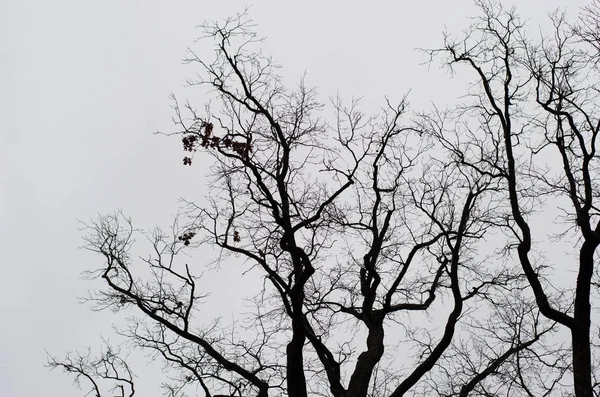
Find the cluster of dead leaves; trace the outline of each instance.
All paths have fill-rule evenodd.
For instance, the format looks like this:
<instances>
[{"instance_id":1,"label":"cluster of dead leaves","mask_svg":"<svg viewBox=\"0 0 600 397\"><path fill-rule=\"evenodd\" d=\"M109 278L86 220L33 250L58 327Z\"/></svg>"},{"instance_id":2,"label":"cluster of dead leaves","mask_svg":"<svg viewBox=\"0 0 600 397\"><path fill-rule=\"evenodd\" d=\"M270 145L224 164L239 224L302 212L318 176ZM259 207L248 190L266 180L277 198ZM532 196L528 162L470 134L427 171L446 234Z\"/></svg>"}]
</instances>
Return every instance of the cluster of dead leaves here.
<instances>
[{"instance_id":1,"label":"cluster of dead leaves","mask_svg":"<svg viewBox=\"0 0 600 397\"><path fill-rule=\"evenodd\" d=\"M184 136L182 140L184 151L189 152L195 152L198 146L205 148L219 148L229 150L235 153L246 160L252 150L251 144L247 142L238 142L229 137L221 138L213 135L214 124L207 122L203 122L201 126L202 133L200 143L199 140L199 135L195 133L191 133ZM183 158L183 165L192 165L192 158L187 156Z\"/></svg>"}]
</instances>

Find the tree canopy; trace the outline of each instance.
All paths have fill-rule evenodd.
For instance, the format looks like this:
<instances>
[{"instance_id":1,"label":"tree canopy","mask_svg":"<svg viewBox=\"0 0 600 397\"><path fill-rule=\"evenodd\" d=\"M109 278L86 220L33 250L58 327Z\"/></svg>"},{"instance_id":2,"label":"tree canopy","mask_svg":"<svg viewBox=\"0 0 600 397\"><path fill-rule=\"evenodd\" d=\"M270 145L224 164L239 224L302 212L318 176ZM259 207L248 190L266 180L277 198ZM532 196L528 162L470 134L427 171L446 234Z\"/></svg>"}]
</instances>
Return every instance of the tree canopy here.
<instances>
[{"instance_id":1,"label":"tree canopy","mask_svg":"<svg viewBox=\"0 0 600 397\"><path fill-rule=\"evenodd\" d=\"M88 299L95 307L115 310L134 309L138 314L121 333L134 346L157 354L169 375L164 387L168 395L244 396L532 396L565 395L600 396L598 323L593 316L599 280L596 251L600 244L598 134L600 130L599 96L600 2L594 1L573 21L558 11L550 16L554 30L534 37L516 12L496 2L478 0L480 13L460 36L445 35L442 47L424 50L432 63L442 63L453 73L468 75L471 83L458 107L413 110L406 97L397 103L388 100L379 115L364 114L359 101L336 98L325 105L303 80L294 88L284 86L275 61L263 53L262 43L247 13L202 26L204 39L214 43L214 54L189 54L185 61L198 67L200 76L190 84L208 87L211 97L204 108L173 100L175 130L166 134L180 138L184 149L183 166L197 167L210 177L204 201L185 200L170 231L142 232L120 211L86 223L86 248L99 254L104 262L87 275L104 280L105 288ZM97 395L135 395L133 374L119 350L110 346L98 357L79 353L49 360L49 364L73 374ZM248 309L233 322L203 317L203 304L210 292L200 287L204 269L217 269L225 263L236 263L249 296ZM544 247L553 243L570 247L562 258L544 256ZM131 253L139 236L147 239L151 249L141 258ZM215 257L195 257L193 253L210 245ZM574 284L563 280L566 269L577 272ZM542 218L554 220L549 231L539 226Z\"/></svg>"}]
</instances>

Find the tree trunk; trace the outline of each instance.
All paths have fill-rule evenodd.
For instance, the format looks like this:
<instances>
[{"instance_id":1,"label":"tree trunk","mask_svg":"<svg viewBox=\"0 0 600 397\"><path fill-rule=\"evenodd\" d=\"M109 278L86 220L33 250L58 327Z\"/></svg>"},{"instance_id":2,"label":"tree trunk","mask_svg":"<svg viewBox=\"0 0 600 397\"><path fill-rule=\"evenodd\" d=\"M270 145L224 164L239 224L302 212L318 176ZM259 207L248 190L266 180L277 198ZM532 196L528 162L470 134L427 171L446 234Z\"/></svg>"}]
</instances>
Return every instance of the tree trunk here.
<instances>
[{"instance_id":1,"label":"tree trunk","mask_svg":"<svg viewBox=\"0 0 600 397\"><path fill-rule=\"evenodd\" d=\"M591 354L590 349L589 326L588 327L572 331L573 361L574 384L575 394L576 397L593 397L592 391L591 370Z\"/></svg>"},{"instance_id":2,"label":"tree trunk","mask_svg":"<svg viewBox=\"0 0 600 397\"><path fill-rule=\"evenodd\" d=\"M598 245L595 241L586 240L583 244L580 251L580 263L577 281L574 311L574 317L576 324L571 330L572 340L573 364L574 388L576 397L592 397L591 362L590 334L591 316L590 293L593 268L594 252Z\"/></svg>"},{"instance_id":3,"label":"tree trunk","mask_svg":"<svg viewBox=\"0 0 600 397\"><path fill-rule=\"evenodd\" d=\"M381 320L375 320L378 322L370 327L367 339L367 350L361 353L358 358L355 369L351 377L348 388L347 397L366 397L368 389L373 373L375 367L381 358L384 352L384 330Z\"/></svg>"},{"instance_id":4,"label":"tree trunk","mask_svg":"<svg viewBox=\"0 0 600 397\"><path fill-rule=\"evenodd\" d=\"M292 306L294 311L292 319L292 331L293 335L291 340L288 344L286 349L287 357L287 388L289 397L307 397L307 388L304 370L303 354L304 344L306 339L302 309L302 300L296 296L292 298Z\"/></svg>"}]
</instances>

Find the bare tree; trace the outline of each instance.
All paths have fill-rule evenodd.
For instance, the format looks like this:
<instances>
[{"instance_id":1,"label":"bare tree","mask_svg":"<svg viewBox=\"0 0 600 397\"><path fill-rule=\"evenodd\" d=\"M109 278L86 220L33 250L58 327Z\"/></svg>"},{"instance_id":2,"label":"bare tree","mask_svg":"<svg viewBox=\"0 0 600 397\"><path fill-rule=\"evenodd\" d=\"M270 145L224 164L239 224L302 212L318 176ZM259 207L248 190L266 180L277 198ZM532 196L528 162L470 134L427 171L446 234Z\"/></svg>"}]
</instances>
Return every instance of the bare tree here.
<instances>
[{"instance_id":1,"label":"bare tree","mask_svg":"<svg viewBox=\"0 0 600 397\"><path fill-rule=\"evenodd\" d=\"M562 14L554 14L555 32L534 46L514 10L505 10L497 3L478 2L482 14L461 39L446 36L444 48L428 51L432 58L443 53L451 70L466 64L476 78L464 103L453 110L411 114L406 98L396 103L388 99L379 115L369 116L361 111L359 101L322 103L302 79L295 89L286 88L278 74L279 66L260 51L261 42L245 12L222 23L203 24L204 40L213 42L216 55L210 60L191 51L186 61L202 70L190 86L204 88L214 101L202 111L173 99L176 131L186 153L182 165L207 168L210 180L204 201L185 200L170 231L142 232L122 213L107 215L86 224L86 248L102 256L103 264L87 275L104 280L105 288L89 298L97 309L135 309L139 315L119 332L136 346L161 359L170 375L163 385L170 396L182 396L192 386L209 396L389 396L420 395L465 396L565 395L571 387L577 397L592 396L597 385L593 351L599 342L591 332L595 251L598 245L596 138L600 124L595 115L597 84L597 2L585 9L580 23L568 24ZM201 276L234 262L246 281L242 287L252 309L231 321L206 318L202 308L210 293ZM536 243L554 238L578 248L576 286L562 285ZM63 360L51 359L50 364L89 380L100 396L94 378L108 378L87 355ZM564 216L551 235L535 228L535 218L545 212ZM560 329L568 330L572 337L568 346L562 343ZM146 240L148 254L134 255ZM217 251L207 260L208 246Z\"/></svg>"},{"instance_id":2,"label":"bare tree","mask_svg":"<svg viewBox=\"0 0 600 397\"><path fill-rule=\"evenodd\" d=\"M585 9L578 24L570 24L563 13L557 12L550 17L555 29L550 36L543 36L537 45L526 36L523 23L513 10L504 10L499 3L480 1L482 15L461 40L447 36L444 49L429 52L432 56L440 52L449 55L448 63L451 67L464 65L471 69L476 80L471 92L473 100L462 108L462 113L471 117L464 127L467 132L462 140L447 138L448 133L440 133L457 160L484 176L491 176L501 182L505 205L509 207L510 214L503 228L512 239L509 248L515 248L521 266L533 293L539 309L545 317L566 327L571 332L572 368L575 396L593 396L594 369L592 365L591 314L592 283L596 250L600 242L600 224L597 216L598 178L596 144L599 128L597 54L598 2ZM556 285L545 281L553 264L540 257L535 248L536 240L567 242L579 251L572 267L578 272L575 285ZM561 229L553 234L536 233L534 225L535 214L545 213L561 220ZM563 288L560 294L553 293L554 287Z\"/></svg>"},{"instance_id":3,"label":"bare tree","mask_svg":"<svg viewBox=\"0 0 600 397\"><path fill-rule=\"evenodd\" d=\"M128 218L118 213L88 224L87 248L102 255L105 265L90 274L106 281L106 289L91 299L101 308L135 307L146 319L133 321L122 333L139 346L153 351L179 373L167 388L175 396L189 384L199 385L207 396L328 395L338 396L403 396L415 387L447 351L470 304L484 294L519 281L519 274L511 274L503 268L485 269L474 253L488 230L501 219L492 198L498 182L437 158L435 152L443 146L406 119L407 101L394 105L389 101L380 116L368 117L359 110L358 100L347 106L340 100L333 100L334 122L323 121L315 92L301 82L295 90L286 90L277 74L277 65L255 48L260 43L245 13L222 24L205 24L206 38L214 40L217 57L210 62L192 52L186 62L199 65L204 72L192 85L209 86L221 106L207 108L205 116L174 101L175 119L186 153L184 165L196 164L198 155L210 162L211 181L206 206L187 201L170 234L157 230L147 235L151 244L151 255L137 260L130 254L137 232ZM233 261L242 262L241 272L258 275L256 284L243 286L254 295L254 310L236 329L219 321L203 321L200 307L206 293L198 288L201 272L212 263L186 263L185 253L208 245L216 246L221 252L212 265ZM401 336L416 334L404 324L411 313L427 313L439 296L443 298L436 310L447 312L442 330L423 328L429 343ZM398 343L418 351L414 358L398 363L393 354Z\"/></svg>"}]
</instances>

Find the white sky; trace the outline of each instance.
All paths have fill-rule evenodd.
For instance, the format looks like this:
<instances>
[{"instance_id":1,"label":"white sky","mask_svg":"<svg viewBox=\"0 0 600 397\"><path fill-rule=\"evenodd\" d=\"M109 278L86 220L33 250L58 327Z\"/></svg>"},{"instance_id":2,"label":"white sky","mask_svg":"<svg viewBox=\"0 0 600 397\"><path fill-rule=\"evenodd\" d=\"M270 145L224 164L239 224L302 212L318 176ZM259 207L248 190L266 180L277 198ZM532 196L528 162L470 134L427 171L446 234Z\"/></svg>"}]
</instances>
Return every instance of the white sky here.
<instances>
[{"instance_id":1,"label":"white sky","mask_svg":"<svg viewBox=\"0 0 600 397\"><path fill-rule=\"evenodd\" d=\"M205 20L219 19L243 10L248 1L71 0L1 0L0 9L0 283L0 397L82 396L65 375L45 369L45 349L58 356L70 349L99 345L99 335L110 336L111 313L93 313L75 299L94 286L79 279L79 273L96 265L101 259L77 248L81 243L76 221L121 208L141 227L166 226L177 206L177 197L197 198L202 195L202 167L183 167L180 139L151 135L157 129L169 131L171 114L168 93L175 92L180 99L191 98L200 109L204 101L193 89L182 89L184 78L195 75L194 66L183 66L180 61L198 33L194 26ZM269 37L263 49L284 66L282 73L287 81L294 84L306 70L308 85L317 86L324 99L339 92L342 97L364 96L365 109L375 110L383 104L384 94L397 101L411 88L410 101L417 107L425 108L432 100L443 106L467 88L458 78L453 81L435 63L430 70L419 64L425 60L414 48L441 46L444 26L454 33L466 26L474 8L470 0L372 1L256 1L249 14L257 21L259 34ZM584 0L524 0L518 3L519 15L532 19L532 26L557 6L568 6L574 13ZM160 395L160 391L148 389L148 395ZM137 373L143 376L146 370L138 368Z\"/></svg>"}]
</instances>

